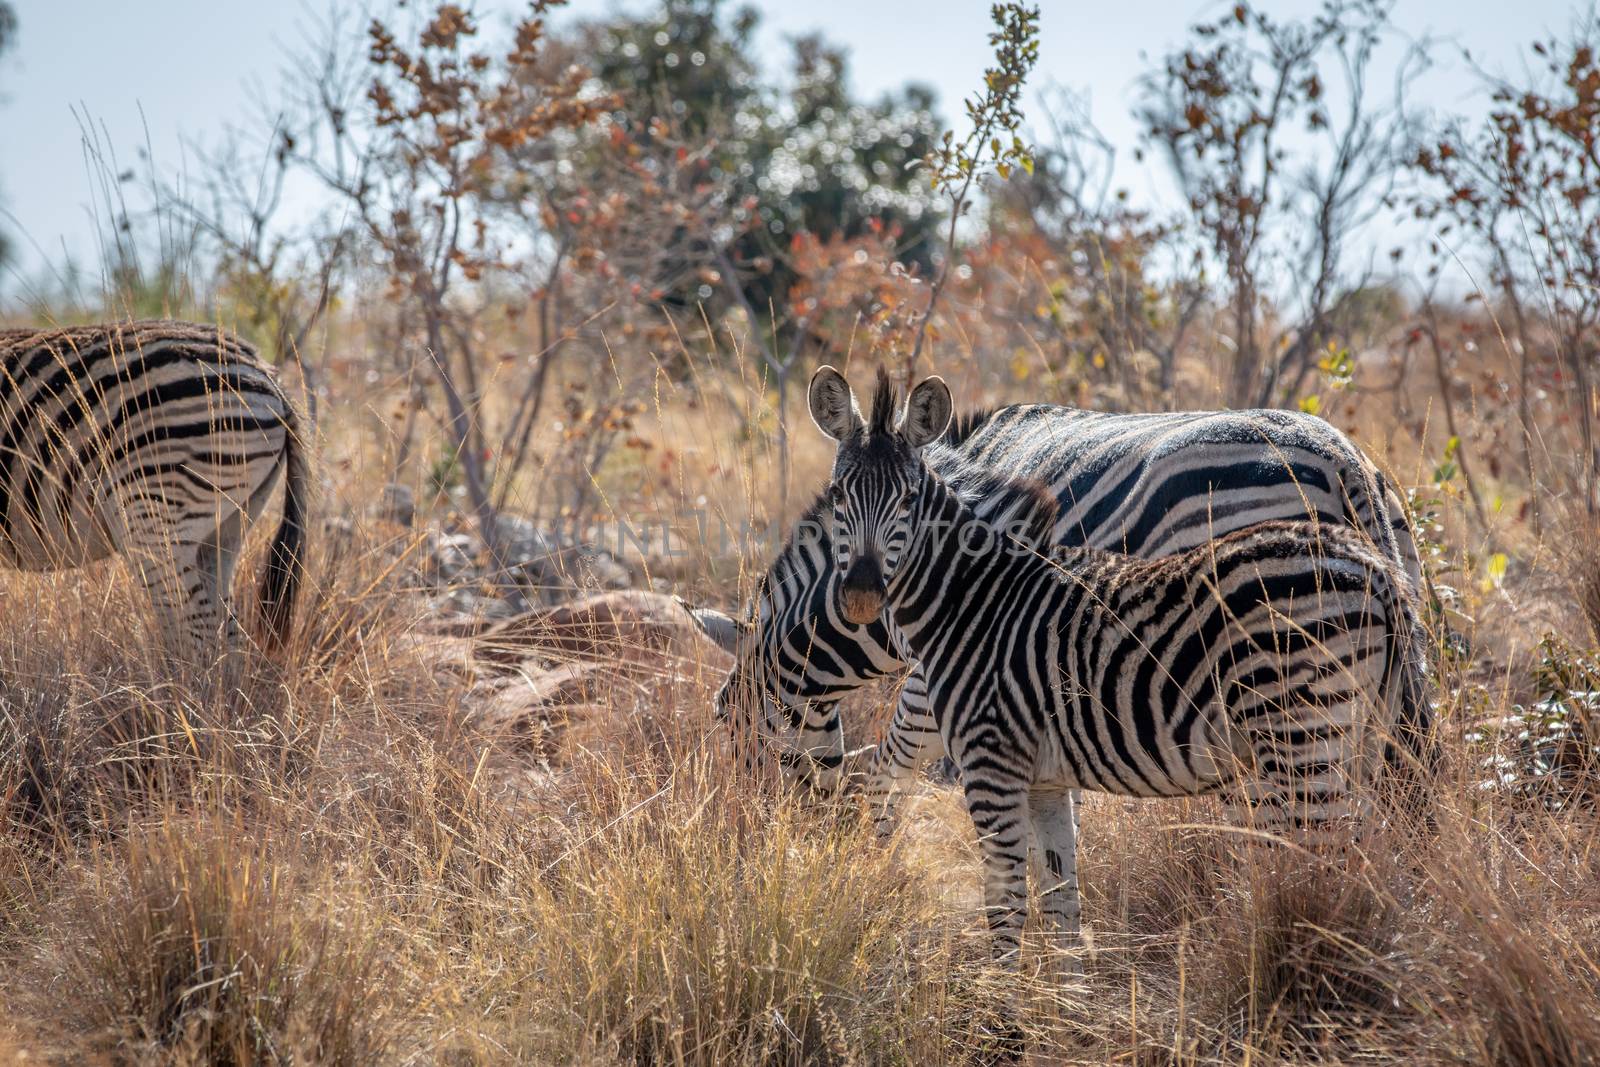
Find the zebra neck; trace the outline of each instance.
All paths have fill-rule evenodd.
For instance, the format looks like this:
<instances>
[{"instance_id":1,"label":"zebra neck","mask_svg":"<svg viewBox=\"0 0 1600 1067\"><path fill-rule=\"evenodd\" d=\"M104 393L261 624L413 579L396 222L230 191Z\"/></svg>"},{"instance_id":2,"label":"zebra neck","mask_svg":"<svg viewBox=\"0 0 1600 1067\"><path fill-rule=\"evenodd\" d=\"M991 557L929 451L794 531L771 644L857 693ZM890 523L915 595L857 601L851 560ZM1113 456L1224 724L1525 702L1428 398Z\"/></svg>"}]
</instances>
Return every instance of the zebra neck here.
<instances>
[{"instance_id":1,"label":"zebra neck","mask_svg":"<svg viewBox=\"0 0 1600 1067\"><path fill-rule=\"evenodd\" d=\"M1031 552L1011 542L1006 533L980 519L970 507L942 481L930 474L925 477L917 513L913 517L913 536L887 590L891 617L912 651L920 658L948 627L965 625L961 603L970 594L1014 577L1011 572L1029 569L1029 564L1038 562Z\"/></svg>"}]
</instances>

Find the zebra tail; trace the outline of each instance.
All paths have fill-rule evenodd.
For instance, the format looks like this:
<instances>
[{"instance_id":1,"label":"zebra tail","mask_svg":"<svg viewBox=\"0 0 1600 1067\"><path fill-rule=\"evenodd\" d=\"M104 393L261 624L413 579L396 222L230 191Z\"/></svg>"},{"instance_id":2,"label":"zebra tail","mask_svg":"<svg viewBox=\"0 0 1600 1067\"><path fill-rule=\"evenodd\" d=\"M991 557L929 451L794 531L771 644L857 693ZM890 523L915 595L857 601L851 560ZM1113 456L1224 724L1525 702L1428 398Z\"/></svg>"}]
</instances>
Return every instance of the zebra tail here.
<instances>
[{"instance_id":1,"label":"zebra tail","mask_svg":"<svg viewBox=\"0 0 1600 1067\"><path fill-rule=\"evenodd\" d=\"M1383 683L1393 709L1394 738L1388 746L1386 762L1398 788L1396 794L1403 808L1422 815L1430 810L1431 784L1439 768L1441 756L1431 695L1431 677L1428 632L1412 599L1396 590L1389 638L1390 650Z\"/></svg>"},{"instance_id":2,"label":"zebra tail","mask_svg":"<svg viewBox=\"0 0 1600 1067\"><path fill-rule=\"evenodd\" d=\"M286 473L283 515L269 552L259 591L259 604L267 646L274 651L281 648L290 636L296 599L303 574L307 535L308 499L310 488L310 474L304 446L299 437L298 426L291 407L286 442Z\"/></svg>"},{"instance_id":3,"label":"zebra tail","mask_svg":"<svg viewBox=\"0 0 1600 1067\"><path fill-rule=\"evenodd\" d=\"M1430 698L1430 676L1426 629L1418 620L1412 619L1406 633L1396 634L1402 678L1398 679L1400 704L1399 727L1400 738L1408 754L1425 773L1430 773L1437 768L1438 756L1433 704Z\"/></svg>"}]
</instances>

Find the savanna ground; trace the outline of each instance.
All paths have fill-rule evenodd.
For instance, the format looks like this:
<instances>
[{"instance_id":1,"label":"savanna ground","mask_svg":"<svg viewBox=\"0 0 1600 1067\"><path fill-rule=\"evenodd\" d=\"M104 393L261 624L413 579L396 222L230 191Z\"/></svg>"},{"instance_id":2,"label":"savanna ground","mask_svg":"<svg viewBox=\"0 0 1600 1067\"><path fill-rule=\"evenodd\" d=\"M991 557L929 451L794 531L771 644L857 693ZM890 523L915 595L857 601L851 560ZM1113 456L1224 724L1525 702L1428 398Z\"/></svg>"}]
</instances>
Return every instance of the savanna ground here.
<instances>
[{"instance_id":1,"label":"savanna ground","mask_svg":"<svg viewBox=\"0 0 1600 1067\"><path fill-rule=\"evenodd\" d=\"M1084 139L1021 148L1018 85L1029 74L1027 20L999 13L996 70L972 118L984 135L945 151L913 98L856 116L815 75L843 59L802 44L789 96L752 99L808 136L763 148L735 114L673 124L652 112L668 88L694 103L694 82L630 83L663 54L737 55L738 34L714 5L669 4L661 15L586 27L577 41L525 29L510 50L471 63L477 29L452 7L428 13L415 33L373 25L350 83L372 122L270 141L268 158L347 197L354 229L289 231L279 246L211 224L228 201L161 202L180 252L111 242L108 297L18 310L11 324L169 313L222 322L255 339L306 400L320 484L307 585L292 643L224 692L204 664L172 660L120 562L49 576L0 573L0 1058L59 1063L979 1063L995 1058L1001 1008L1014 1003L1034 1062L1573 1064L1600 1061L1600 786L1594 753L1600 565L1594 521L1594 200L1567 193L1596 120L1592 22L1543 47L1556 75L1543 96L1507 95L1480 142L1469 119L1389 127L1331 158L1304 192L1272 184L1249 86L1214 42L1260 44L1285 26L1241 7L1151 73L1151 141L1192 157L1189 214L1163 218L1086 197ZM1431 834L1375 830L1339 865L1238 845L1210 803L1090 799L1082 824L1087 979L1065 986L1038 944L1015 975L989 964L972 830L953 787L923 783L887 849L852 805L799 796L737 771L709 702L729 663L662 600L623 598L624 624L576 630L551 613L607 584L736 606L828 469L829 451L805 419L799 382L825 360L862 382L873 365L945 374L963 407L1036 399L1124 410L1264 404L1312 409L1353 435L1409 494L1443 618L1434 692L1445 749ZM1350 189L1382 167L1402 203L1489 265L1464 298L1348 272L1340 255ZM718 154L808 166L869 134L835 128L848 115L936 175L859 204L842 191L729 185ZM1329 34L1289 63L1287 125L1319 113L1307 70L1333 78L1359 35ZM851 743L873 739L894 696L887 685L850 702ZM346 183L335 141L357 135L373 181ZM594 43L608 100L566 65ZM973 230L940 235L950 207L977 204ZM1273 244L1305 217L1322 219L1305 248ZM1271 279L1289 262L1317 264L1291 293ZM1338 112L1306 127L1336 145L1348 128ZM1329 9L1348 21L1384 12L1353 3Z\"/></svg>"}]
</instances>

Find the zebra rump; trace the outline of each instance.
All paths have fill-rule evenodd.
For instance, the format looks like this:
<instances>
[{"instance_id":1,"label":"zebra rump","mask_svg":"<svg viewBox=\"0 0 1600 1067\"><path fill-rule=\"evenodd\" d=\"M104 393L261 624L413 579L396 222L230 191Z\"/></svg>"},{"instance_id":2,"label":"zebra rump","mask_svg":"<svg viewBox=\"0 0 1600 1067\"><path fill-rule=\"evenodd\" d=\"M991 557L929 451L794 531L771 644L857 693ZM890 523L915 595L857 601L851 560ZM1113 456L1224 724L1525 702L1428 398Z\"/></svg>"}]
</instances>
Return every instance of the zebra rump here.
<instances>
[{"instance_id":1,"label":"zebra rump","mask_svg":"<svg viewBox=\"0 0 1600 1067\"><path fill-rule=\"evenodd\" d=\"M269 550L260 584L261 631L270 647L288 638L306 550L309 475L295 406L252 347L216 327L178 322L150 321L38 331L0 331L0 564L28 570L62 570L121 553L136 568L166 626L205 645L237 637L228 591L245 523L259 515L280 476L286 477L283 516Z\"/></svg>"}]
</instances>

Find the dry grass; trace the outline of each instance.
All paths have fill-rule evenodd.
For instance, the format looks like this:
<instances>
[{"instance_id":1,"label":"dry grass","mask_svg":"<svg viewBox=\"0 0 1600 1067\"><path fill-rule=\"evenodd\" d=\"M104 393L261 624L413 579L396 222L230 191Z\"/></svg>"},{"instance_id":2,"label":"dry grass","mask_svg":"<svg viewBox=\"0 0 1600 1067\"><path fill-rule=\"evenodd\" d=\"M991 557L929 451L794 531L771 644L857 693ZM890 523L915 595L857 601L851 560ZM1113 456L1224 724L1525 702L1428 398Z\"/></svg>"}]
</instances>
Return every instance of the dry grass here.
<instances>
[{"instance_id":1,"label":"dry grass","mask_svg":"<svg viewBox=\"0 0 1600 1067\"><path fill-rule=\"evenodd\" d=\"M1082 986L1065 987L1043 949L1030 949L1020 976L987 965L975 847L955 790L924 785L893 848L879 848L856 811L804 803L734 773L708 706L716 665L689 662L668 679L613 681L531 756L474 715L478 696L401 586L403 546L370 544L360 521L349 534L325 533L298 639L278 662L255 661L238 691L224 690L206 669L174 666L152 650L150 621L119 565L57 575L0 574L0 1058L67 1063L982 1063L1000 1055L1003 1011L1014 1005L1034 1062L1568 1064L1600 1061L1600 815L1480 789L1475 760L1458 739L1468 718L1505 710L1521 667L1500 648L1528 647L1527 624L1493 593L1473 605L1486 632L1474 663L1452 673L1444 719L1452 745L1433 834L1377 831L1339 868L1238 845L1207 804L1134 804L1094 797L1083 818L1085 912L1093 949ZM694 473L675 472L681 500L693 500L745 460L727 445L704 440ZM354 475L335 497L350 514L369 507L378 489ZM809 486L821 465L808 445L796 486ZM746 470L739 483L753 496L768 477Z\"/></svg>"}]
</instances>

